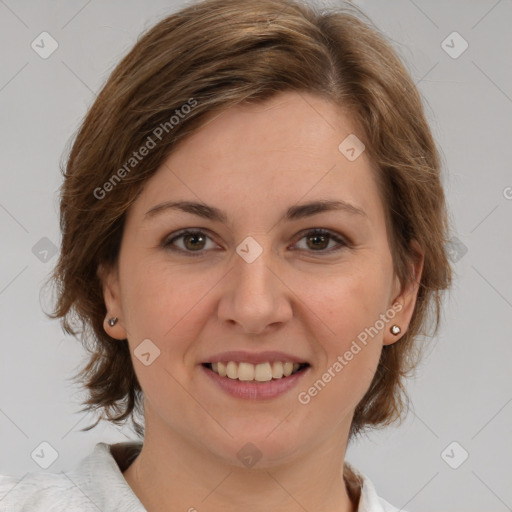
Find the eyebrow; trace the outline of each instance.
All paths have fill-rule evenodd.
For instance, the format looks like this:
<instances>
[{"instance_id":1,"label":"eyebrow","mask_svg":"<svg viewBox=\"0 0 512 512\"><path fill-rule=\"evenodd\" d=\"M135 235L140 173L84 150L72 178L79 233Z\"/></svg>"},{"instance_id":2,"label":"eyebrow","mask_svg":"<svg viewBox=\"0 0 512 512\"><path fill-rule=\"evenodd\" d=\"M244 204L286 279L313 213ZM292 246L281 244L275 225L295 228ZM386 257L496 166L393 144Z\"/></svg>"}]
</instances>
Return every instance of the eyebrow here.
<instances>
[{"instance_id":1,"label":"eyebrow","mask_svg":"<svg viewBox=\"0 0 512 512\"><path fill-rule=\"evenodd\" d=\"M286 211L279 222L286 221L298 220L324 212L331 211L341 211L350 214L368 218L367 214L361 209L345 201L339 200L319 200L312 202L291 206ZM169 201L157 205L148 210L144 217L145 220L153 218L157 215L166 211L174 209L196 215L202 218L227 224L228 220L227 214L218 208L202 203L187 201Z\"/></svg>"}]
</instances>

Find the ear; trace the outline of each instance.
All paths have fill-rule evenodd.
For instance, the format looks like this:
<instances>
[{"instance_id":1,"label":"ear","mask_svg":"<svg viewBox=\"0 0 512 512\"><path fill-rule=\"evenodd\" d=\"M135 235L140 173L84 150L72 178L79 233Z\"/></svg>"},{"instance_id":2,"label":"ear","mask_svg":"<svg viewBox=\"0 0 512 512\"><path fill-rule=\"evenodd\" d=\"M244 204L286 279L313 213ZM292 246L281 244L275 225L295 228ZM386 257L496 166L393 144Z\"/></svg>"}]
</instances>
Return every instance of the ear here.
<instances>
[{"instance_id":1,"label":"ear","mask_svg":"<svg viewBox=\"0 0 512 512\"><path fill-rule=\"evenodd\" d=\"M424 252L421 248L416 240L411 240L410 245L413 256L410 266L412 276L411 280L406 283L401 284L397 276L395 276L393 299L390 305L390 309L394 309L396 314L386 327L384 334L383 341L383 345L391 345L400 339L406 332L409 326L414 310L415 306L424 263ZM402 331L396 336L389 331L390 327L395 324L399 326Z\"/></svg>"},{"instance_id":2,"label":"ear","mask_svg":"<svg viewBox=\"0 0 512 512\"><path fill-rule=\"evenodd\" d=\"M102 285L104 302L107 312L103 325L106 333L113 338L121 340L128 338L124 323L119 282L118 266L107 267L105 264L99 264L97 271L97 275ZM110 326L108 320L114 317L118 319L114 326Z\"/></svg>"}]
</instances>

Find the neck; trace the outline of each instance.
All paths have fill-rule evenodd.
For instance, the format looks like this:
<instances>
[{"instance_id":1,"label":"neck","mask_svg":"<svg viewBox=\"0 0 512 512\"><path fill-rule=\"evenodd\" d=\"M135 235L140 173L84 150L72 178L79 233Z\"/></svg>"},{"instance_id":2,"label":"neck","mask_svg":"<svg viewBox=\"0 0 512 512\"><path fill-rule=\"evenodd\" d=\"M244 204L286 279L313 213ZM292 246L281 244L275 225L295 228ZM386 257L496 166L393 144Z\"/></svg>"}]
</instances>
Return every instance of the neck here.
<instances>
[{"instance_id":1,"label":"neck","mask_svg":"<svg viewBox=\"0 0 512 512\"><path fill-rule=\"evenodd\" d=\"M346 436L329 437L301 456L285 462L267 464L262 460L251 468L245 468L223 459L202 447L195 446L174 432L170 435L168 428L164 436L155 429L149 429L147 424L143 447L139 455L124 473L124 477L148 512L155 512L172 510L208 512L218 511L233 512L243 509L248 512L261 512L273 509L285 512L296 512L328 510L340 512L356 512L357 504L351 501L343 476L343 464L346 448Z\"/></svg>"}]
</instances>

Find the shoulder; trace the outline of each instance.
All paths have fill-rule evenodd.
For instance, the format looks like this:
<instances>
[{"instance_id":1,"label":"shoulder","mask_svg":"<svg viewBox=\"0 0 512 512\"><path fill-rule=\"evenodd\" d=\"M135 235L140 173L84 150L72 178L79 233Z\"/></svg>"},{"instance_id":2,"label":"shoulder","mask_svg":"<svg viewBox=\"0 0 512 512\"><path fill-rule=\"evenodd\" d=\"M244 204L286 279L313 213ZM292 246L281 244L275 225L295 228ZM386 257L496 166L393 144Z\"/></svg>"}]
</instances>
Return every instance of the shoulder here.
<instances>
[{"instance_id":1,"label":"shoulder","mask_svg":"<svg viewBox=\"0 0 512 512\"><path fill-rule=\"evenodd\" d=\"M45 510L66 510L66 504L76 506L78 510L92 510L92 508L84 508L87 504L79 490L64 474L29 472L22 476L0 475L0 509L4 512L37 512ZM63 508L56 508L59 504Z\"/></svg>"},{"instance_id":2,"label":"shoulder","mask_svg":"<svg viewBox=\"0 0 512 512\"><path fill-rule=\"evenodd\" d=\"M22 476L0 475L0 511L5 512L66 512L92 512L117 510L116 506L122 504L125 510L135 511L144 510L125 480L120 468L126 464L126 460L114 458L111 449L117 454L136 454L142 444L134 443L119 443L115 446L104 443L97 443L92 453L80 461L72 470L59 473L29 472Z\"/></svg>"},{"instance_id":3,"label":"shoulder","mask_svg":"<svg viewBox=\"0 0 512 512\"><path fill-rule=\"evenodd\" d=\"M368 477L349 463L345 461L344 468L344 476L350 494L358 499L358 505L357 512L407 512L392 505L383 498L378 495L373 483Z\"/></svg>"}]
</instances>

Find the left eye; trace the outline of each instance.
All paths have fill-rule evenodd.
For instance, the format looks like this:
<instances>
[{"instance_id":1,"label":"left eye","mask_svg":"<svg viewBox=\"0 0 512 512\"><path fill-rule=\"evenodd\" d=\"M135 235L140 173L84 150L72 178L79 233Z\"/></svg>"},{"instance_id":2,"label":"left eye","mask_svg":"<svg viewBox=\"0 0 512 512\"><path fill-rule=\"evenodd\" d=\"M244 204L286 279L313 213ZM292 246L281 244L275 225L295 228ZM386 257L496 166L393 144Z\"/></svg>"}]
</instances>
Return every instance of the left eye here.
<instances>
[{"instance_id":1,"label":"left eye","mask_svg":"<svg viewBox=\"0 0 512 512\"><path fill-rule=\"evenodd\" d=\"M196 230L188 230L178 234L171 238L164 241L163 246L171 250L184 253L188 256L200 256L204 254L206 241L209 240L215 245L204 231ZM307 247L298 248L305 251L309 249L313 252L318 252L329 253L337 251L349 245L344 239L329 231L321 229L313 229L303 234L299 241L306 239ZM183 243L181 247L177 246L178 248L172 247L178 240ZM329 247L330 242L336 242L339 247L335 248Z\"/></svg>"},{"instance_id":2,"label":"left eye","mask_svg":"<svg viewBox=\"0 0 512 512\"><path fill-rule=\"evenodd\" d=\"M317 247L312 250L315 252L334 252L338 250L343 247L349 245L341 237L329 231L321 229L315 229L309 231L302 236L299 240L305 239L313 243L309 245L307 241L308 248ZM330 248L327 251L328 243L335 241L338 246L336 249Z\"/></svg>"}]
</instances>

